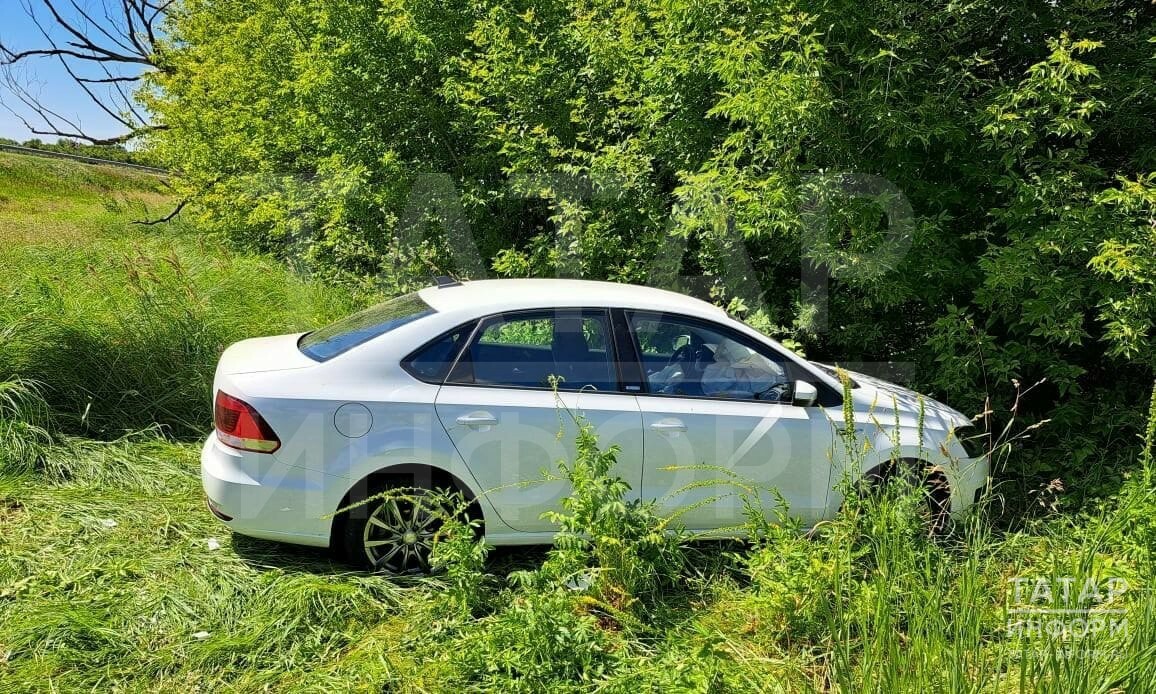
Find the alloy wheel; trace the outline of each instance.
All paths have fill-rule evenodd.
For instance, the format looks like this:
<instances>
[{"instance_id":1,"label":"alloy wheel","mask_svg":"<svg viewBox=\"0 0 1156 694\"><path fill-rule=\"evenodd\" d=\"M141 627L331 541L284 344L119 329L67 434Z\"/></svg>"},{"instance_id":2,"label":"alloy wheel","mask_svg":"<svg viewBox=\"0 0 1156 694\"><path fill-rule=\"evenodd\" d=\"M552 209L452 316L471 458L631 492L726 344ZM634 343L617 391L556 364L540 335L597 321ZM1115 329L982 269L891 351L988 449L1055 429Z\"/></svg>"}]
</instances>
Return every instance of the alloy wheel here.
<instances>
[{"instance_id":1,"label":"alloy wheel","mask_svg":"<svg viewBox=\"0 0 1156 694\"><path fill-rule=\"evenodd\" d=\"M365 525L362 540L363 550L368 561L376 570L383 570L395 573L428 573L430 569L429 561L435 535L444 518L444 509L432 499L428 493L416 489L412 494L386 497L374 508Z\"/></svg>"}]
</instances>

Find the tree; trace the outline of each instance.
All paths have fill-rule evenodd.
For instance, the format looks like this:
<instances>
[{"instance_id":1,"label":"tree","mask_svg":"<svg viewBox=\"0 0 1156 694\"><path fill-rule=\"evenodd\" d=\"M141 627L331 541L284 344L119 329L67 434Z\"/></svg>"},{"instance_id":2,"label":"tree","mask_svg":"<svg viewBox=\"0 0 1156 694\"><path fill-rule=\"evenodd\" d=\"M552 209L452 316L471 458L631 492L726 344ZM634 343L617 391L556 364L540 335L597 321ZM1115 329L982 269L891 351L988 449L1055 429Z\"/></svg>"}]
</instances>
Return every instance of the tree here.
<instances>
[{"instance_id":1,"label":"tree","mask_svg":"<svg viewBox=\"0 0 1156 694\"><path fill-rule=\"evenodd\" d=\"M136 102L133 92L148 69L164 69L159 50L160 28L174 0L101 0L97 3L57 0L21 0L21 6L39 31L43 43L31 48L20 48L0 42L0 65L4 67L5 86L34 115L31 119L15 111L30 131L36 134L83 140L95 145L120 144L157 129ZM40 59L56 60L90 100L124 128L124 133L111 137L93 137L69 117L54 109L33 92L14 69Z\"/></svg>"},{"instance_id":2,"label":"tree","mask_svg":"<svg viewBox=\"0 0 1156 694\"><path fill-rule=\"evenodd\" d=\"M186 0L165 24L167 70L151 73L146 101L164 129L148 138L156 153L179 171L205 228L372 293L424 282L428 272L461 271L449 240L466 224L489 272L502 275L572 274L639 282L664 282L679 274L704 277L701 295L724 305L753 308L747 290L761 300L760 326L801 342L810 356L845 361L904 361L917 364L919 383L968 410L1012 390L1011 379L1050 384L1032 391L1029 414L1060 420L1052 435L1072 453L1072 468L1139 422L1153 367L1152 174L1156 151L1152 37L1156 8L1123 0L1104 0L1089 6L993 2L938 5L902 0L868 4L846 0L652 0L518 3L477 0L449 7L433 0ZM804 262L830 269L827 320L818 322L799 281ZM899 213L910 241L895 258L869 266ZM414 190L436 191L436 204L414 203ZM449 185L423 185L434 175Z\"/></svg>"}]
</instances>

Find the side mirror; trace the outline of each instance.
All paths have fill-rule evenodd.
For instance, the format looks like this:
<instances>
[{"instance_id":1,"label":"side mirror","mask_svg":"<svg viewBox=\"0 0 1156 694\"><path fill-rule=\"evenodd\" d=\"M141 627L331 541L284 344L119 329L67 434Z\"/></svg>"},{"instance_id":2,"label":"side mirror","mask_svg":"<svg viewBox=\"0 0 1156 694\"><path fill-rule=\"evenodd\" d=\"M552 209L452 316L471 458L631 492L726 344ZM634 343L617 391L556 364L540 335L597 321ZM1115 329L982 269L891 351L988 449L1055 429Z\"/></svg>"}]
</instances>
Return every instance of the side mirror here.
<instances>
[{"instance_id":1,"label":"side mirror","mask_svg":"<svg viewBox=\"0 0 1156 694\"><path fill-rule=\"evenodd\" d=\"M814 384L800 380L796 380L793 385L793 405L797 406L806 407L812 406L816 403L818 396L818 390Z\"/></svg>"}]
</instances>

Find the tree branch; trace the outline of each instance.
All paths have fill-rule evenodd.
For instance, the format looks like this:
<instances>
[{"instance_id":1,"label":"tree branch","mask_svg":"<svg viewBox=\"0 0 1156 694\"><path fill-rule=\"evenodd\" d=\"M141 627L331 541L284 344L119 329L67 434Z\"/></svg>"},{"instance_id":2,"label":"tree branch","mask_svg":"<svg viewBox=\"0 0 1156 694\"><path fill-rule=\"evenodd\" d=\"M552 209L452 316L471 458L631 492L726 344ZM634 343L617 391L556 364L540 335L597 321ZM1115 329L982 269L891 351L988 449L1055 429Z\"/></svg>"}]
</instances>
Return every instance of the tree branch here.
<instances>
[{"instance_id":1,"label":"tree branch","mask_svg":"<svg viewBox=\"0 0 1156 694\"><path fill-rule=\"evenodd\" d=\"M191 198L185 198L181 200L169 214L161 218L150 220L137 220L132 223L144 226L151 226L166 223L173 220L185 207L191 200Z\"/></svg>"},{"instance_id":2,"label":"tree branch","mask_svg":"<svg viewBox=\"0 0 1156 694\"><path fill-rule=\"evenodd\" d=\"M34 96L9 74L7 80L9 88L37 119L44 121L44 127L33 128L24 117L17 114L31 132L41 135L75 138L98 144L125 142L140 134L153 130L124 85L139 82L141 69L158 68L156 49L158 27L174 0L103 0L101 13L77 0L21 0L21 5L42 36L43 44L21 47L0 42L0 67L10 68L21 63L47 57L58 60L75 83L97 107L127 131L124 135L109 138L90 136L75 122L48 107L40 96Z\"/></svg>"},{"instance_id":3,"label":"tree branch","mask_svg":"<svg viewBox=\"0 0 1156 694\"><path fill-rule=\"evenodd\" d=\"M140 76L119 76L100 79L84 78L77 78L77 82L88 84L100 84L119 83L136 82L140 80Z\"/></svg>"}]
</instances>

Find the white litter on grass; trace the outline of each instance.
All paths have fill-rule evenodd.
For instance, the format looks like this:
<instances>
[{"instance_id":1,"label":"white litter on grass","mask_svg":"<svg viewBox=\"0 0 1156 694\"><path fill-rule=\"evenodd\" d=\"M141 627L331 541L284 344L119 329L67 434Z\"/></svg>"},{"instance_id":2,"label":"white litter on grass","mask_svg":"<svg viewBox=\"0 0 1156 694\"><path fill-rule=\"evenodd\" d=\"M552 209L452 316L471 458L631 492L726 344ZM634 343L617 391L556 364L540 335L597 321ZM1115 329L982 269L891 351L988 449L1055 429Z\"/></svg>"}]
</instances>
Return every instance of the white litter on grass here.
<instances>
[{"instance_id":1,"label":"white litter on grass","mask_svg":"<svg viewBox=\"0 0 1156 694\"><path fill-rule=\"evenodd\" d=\"M115 528L119 524L115 520L111 519L101 519L100 522L101 525L106 528Z\"/></svg>"},{"instance_id":2,"label":"white litter on grass","mask_svg":"<svg viewBox=\"0 0 1156 694\"><path fill-rule=\"evenodd\" d=\"M206 543L209 551L213 551L218 550L222 547L218 539L213 537L207 539Z\"/></svg>"},{"instance_id":3,"label":"white litter on grass","mask_svg":"<svg viewBox=\"0 0 1156 694\"><path fill-rule=\"evenodd\" d=\"M210 632L204 631L199 631L192 635L194 639L201 640L205 640L211 635Z\"/></svg>"},{"instance_id":4,"label":"white litter on grass","mask_svg":"<svg viewBox=\"0 0 1156 694\"><path fill-rule=\"evenodd\" d=\"M565 582L565 586L571 590L576 591L583 591L589 588L593 582L593 577L587 572L582 572L571 577Z\"/></svg>"}]
</instances>

